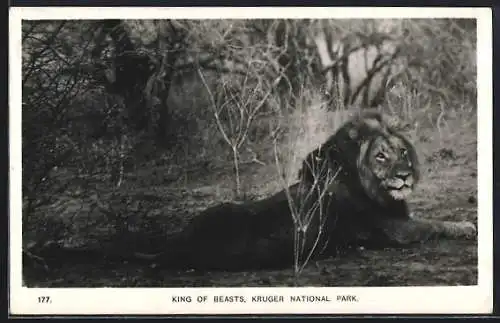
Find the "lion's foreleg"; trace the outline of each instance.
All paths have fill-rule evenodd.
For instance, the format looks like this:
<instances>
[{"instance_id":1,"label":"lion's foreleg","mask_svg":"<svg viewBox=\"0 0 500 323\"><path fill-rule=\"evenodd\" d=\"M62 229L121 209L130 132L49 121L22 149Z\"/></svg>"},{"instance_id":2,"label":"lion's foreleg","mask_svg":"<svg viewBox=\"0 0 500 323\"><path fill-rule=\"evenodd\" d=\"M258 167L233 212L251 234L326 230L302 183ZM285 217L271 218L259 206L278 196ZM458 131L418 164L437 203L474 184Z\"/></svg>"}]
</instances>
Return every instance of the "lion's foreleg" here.
<instances>
[{"instance_id":1,"label":"lion's foreleg","mask_svg":"<svg viewBox=\"0 0 500 323\"><path fill-rule=\"evenodd\" d=\"M389 219L382 221L382 228L387 237L393 242L401 244L406 244L420 242L435 239L476 239L476 228L473 223L466 221L456 222L435 220L412 217L404 219Z\"/></svg>"}]
</instances>

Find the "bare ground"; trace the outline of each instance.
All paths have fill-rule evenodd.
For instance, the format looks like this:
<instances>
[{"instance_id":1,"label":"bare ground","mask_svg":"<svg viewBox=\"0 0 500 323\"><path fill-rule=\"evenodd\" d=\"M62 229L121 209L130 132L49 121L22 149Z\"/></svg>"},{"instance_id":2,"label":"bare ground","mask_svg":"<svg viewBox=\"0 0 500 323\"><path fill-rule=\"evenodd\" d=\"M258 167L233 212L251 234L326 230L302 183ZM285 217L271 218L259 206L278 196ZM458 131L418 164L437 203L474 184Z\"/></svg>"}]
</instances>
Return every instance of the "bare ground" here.
<instances>
[{"instance_id":1,"label":"bare ground","mask_svg":"<svg viewBox=\"0 0 500 323\"><path fill-rule=\"evenodd\" d=\"M294 277L293 269L240 272L202 272L190 271L176 272L164 270L154 263L138 263L126 261L113 261L104 258L94 259L66 259L44 271L36 267L24 266L24 280L26 285L32 287L162 287L219 286L387 286L477 285L477 241L434 241L406 249L392 249L376 250L354 249L337 257L310 263L297 281ZM448 220L462 220L477 221L477 143L475 131L458 127L451 135L438 141L434 131L420 138L419 148L421 152L423 178L420 187L409 202L417 215ZM160 176L168 171L160 169L146 169L129 178L121 190L132 196L132 191L150 199L158 208L144 216L162 216L170 229L182 227L186 219L207 207L231 199L233 182L231 169L200 170L185 174L181 179L169 183ZM261 198L279 189L274 178L274 167L271 163L265 166L257 164L247 164L242 167L244 181L253 189L249 198ZM114 243L125 249L133 247L132 239L126 238ZM128 204L127 212L140 211L144 204ZM80 209L82 219L88 216L88 212ZM78 216L69 220L77 227ZM23 238L30 239L26 233ZM96 228L94 234L99 235Z\"/></svg>"}]
</instances>

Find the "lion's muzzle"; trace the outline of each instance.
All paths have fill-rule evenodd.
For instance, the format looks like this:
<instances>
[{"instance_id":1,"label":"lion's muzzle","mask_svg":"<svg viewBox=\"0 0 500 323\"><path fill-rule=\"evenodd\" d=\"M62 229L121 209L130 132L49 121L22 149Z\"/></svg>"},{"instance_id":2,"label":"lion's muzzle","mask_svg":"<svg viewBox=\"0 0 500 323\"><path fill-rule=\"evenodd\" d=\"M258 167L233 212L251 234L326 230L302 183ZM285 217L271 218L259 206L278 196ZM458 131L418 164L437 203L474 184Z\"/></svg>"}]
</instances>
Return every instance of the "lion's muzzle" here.
<instances>
[{"instance_id":1,"label":"lion's muzzle","mask_svg":"<svg viewBox=\"0 0 500 323\"><path fill-rule=\"evenodd\" d=\"M412 193L414 185L414 180L413 176L411 172L398 172L394 177L387 179L381 183L382 185L387 191L391 197L397 200L405 199L409 195Z\"/></svg>"}]
</instances>

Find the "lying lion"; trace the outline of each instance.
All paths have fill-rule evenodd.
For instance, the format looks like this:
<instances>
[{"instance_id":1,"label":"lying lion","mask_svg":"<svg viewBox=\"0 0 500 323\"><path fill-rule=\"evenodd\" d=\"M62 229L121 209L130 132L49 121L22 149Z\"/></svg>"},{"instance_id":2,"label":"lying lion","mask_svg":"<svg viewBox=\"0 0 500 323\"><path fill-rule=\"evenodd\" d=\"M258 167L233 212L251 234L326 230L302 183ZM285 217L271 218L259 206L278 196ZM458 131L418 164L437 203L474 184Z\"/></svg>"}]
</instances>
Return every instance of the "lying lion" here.
<instances>
[{"instance_id":1,"label":"lying lion","mask_svg":"<svg viewBox=\"0 0 500 323\"><path fill-rule=\"evenodd\" d=\"M222 269L265 268L290 265L294 259L294 250L297 246L297 232L302 232L304 237L300 245L301 250L311 251L312 258L318 259L331 256L344 246L402 246L437 238L458 239L476 239L476 227L470 222L452 222L417 218L410 215L405 199L413 192L419 180L419 165L416 152L412 144L392 127L383 115L371 112L359 115L347 122L319 148L309 154L303 162L298 183L264 200L242 204L227 203L210 208L195 217L181 234L166 243L166 251L160 255L152 256L137 254L138 257L163 259L165 265L201 269ZM310 215L311 219L306 228L298 227L292 216L293 204L299 210Z\"/></svg>"}]
</instances>

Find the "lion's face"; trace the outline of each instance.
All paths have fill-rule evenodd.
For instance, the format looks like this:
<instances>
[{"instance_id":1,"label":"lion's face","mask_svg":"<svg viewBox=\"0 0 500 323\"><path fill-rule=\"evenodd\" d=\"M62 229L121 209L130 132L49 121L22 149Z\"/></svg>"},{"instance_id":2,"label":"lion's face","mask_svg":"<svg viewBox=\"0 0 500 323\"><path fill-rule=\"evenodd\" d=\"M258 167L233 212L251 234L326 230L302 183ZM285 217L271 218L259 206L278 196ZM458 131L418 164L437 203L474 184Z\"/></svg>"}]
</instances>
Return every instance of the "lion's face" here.
<instances>
[{"instance_id":1,"label":"lion's face","mask_svg":"<svg viewBox=\"0 0 500 323\"><path fill-rule=\"evenodd\" d=\"M404 200L413 192L415 185L419 179L417 158L414 149L408 141L399 135L389 134L381 134L369 141L362 143L358 163L358 169L361 182L365 190L369 196L381 202L386 202L392 200Z\"/></svg>"}]
</instances>

